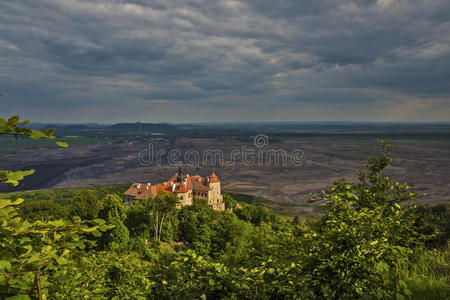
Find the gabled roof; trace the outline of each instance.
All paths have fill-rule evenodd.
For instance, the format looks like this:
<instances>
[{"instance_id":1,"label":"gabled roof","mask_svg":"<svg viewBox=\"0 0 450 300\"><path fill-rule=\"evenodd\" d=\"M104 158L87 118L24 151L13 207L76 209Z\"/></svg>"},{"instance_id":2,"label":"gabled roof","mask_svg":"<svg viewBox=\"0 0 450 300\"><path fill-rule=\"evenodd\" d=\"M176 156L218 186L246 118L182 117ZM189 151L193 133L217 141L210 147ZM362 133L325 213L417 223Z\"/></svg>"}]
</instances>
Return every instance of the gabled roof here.
<instances>
[{"instance_id":1,"label":"gabled roof","mask_svg":"<svg viewBox=\"0 0 450 300\"><path fill-rule=\"evenodd\" d=\"M206 179L201 176L197 175L193 176L191 176L192 179L193 189L198 190L208 190L210 189L208 183Z\"/></svg>"},{"instance_id":2,"label":"gabled roof","mask_svg":"<svg viewBox=\"0 0 450 300\"><path fill-rule=\"evenodd\" d=\"M140 199L153 197L152 192L154 190L154 186L152 186L148 184L137 183L133 183L130 187L125 193L125 195L134 197Z\"/></svg>"}]
</instances>

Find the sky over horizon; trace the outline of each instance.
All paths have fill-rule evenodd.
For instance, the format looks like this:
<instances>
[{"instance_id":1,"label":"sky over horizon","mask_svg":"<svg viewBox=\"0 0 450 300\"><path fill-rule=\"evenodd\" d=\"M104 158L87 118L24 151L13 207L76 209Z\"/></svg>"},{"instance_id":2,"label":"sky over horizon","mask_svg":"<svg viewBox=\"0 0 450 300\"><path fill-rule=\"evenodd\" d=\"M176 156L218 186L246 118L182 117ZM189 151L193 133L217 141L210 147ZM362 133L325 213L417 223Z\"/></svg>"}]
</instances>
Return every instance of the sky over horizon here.
<instances>
[{"instance_id":1,"label":"sky over horizon","mask_svg":"<svg viewBox=\"0 0 450 300\"><path fill-rule=\"evenodd\" d=\"M187 1L146 0L17 0L0 2L0 92L1 118L16 114L40 122L169 122L276 121L450 121L450 1L446 0L341 0L274 0L222 1L194 0Z\"/></svg>"}]
</instances>

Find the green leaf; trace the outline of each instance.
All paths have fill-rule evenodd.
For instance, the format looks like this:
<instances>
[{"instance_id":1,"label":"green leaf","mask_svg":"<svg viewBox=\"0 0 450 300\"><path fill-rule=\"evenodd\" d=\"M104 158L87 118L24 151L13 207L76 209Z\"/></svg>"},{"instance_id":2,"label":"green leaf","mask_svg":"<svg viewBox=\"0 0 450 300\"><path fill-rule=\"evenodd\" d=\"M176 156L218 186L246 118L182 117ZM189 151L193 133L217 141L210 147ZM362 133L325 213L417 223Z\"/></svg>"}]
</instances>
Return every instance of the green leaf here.
<instances>
[{"instance_id":1,"label":"green leaf","mask_svg":"<svg viewBox=\"0 0 450 300\"><path fill-rule=\"evenodd\" d=\"M43 130L43 132L45 135L50 136L54 134L55 130L56 129L52 129L46 128L48 129Z\"/></svg>"},{"instance_id":2,"label":"green leaf","mask_svg":"<svg viewBox=\"0 0 450 300\"><path fill-rule=\"evenodd\" d=\"M20 198L16 199L13 203L12 201L11 205L17 205L21 204L24 200L23 198Z\"/></svg>"},{"instance_id":3,"label":"green leaf","mask_svg":"<svg viewBox=\"0 0 450 300\"><path fill-rule=\"evenodd\" d=\"M62 257L55 257L56 262L61 265L67 264L68 260L66 258Z\"/></svg>"},{"instance_id":4,"label":"green leaf","mask_svg":"<svg viewBox=\"0 0 450 300\"><path fill-rule=\"evenodd\" d=\"M18 124L19 120L19 116L13 116L9 118L7 122L7 126L16 126Z\"/></svg>"},{"instance_id":5,"label":"green leaf","mask_svg":"<svg viewBox=\"0 0 450 300\"><path fill-rule=\"evenodd\" d=\"M39 252L35 252L37 253L33 253L27 260L27 263L33 263L39 261L40 255L40 253Z\"/></svg>"},{"instance_id":6,"label":"green leaf","mask_svg":"<svg viewBox=\"0 0 450 300\"><path fill-rule=\"evenodd\" d=\"M9 271L11 267L11 263L9 261L5 260L0 260L0 270L3 270L7 272Z\"/></svg>"},{"instance_id":7,"label":"green leaf","mask_svg":"<svg viewBox=\"0 0 450 300\"><path fill-rule=\"evenodd\" d=\"M32 170L20 171L6 171L0 170L0 182L3 181L7 184L13 186L17 186L20 180L21 180L26 176L33 174L35 170L31 169Z\"/></svg>"},{"instance_id":8,"label":"green leaf","mask_svg":"<svg viewBox=\"0 0 450 300\"><path fill-rule=\"evenodd\" d=\"M97 226L92 227L86 228L81 229L85 232L92 232L96 230L97 230Z\"/></svg>"},{"instance_id":9,"label":"green leaf","mask_svg":"<svg viewBox=\"0 0 450 300\"><path fill-rule=\"evenodd\" d=\"M96 230L92 232L92 235L95 237L101 237L102 235L100 231Z\"/></svg>"},{"instance_id":10,"label":"green leaf","mask_svg":"<svg viewBox=\"0 0 450 300\"><path fill-rule=\"evenodd\" d=\"M386 272L389 270L389 265L386 263L382 261L381 261L376 264L376 270L381 273Z\"/></svg>"},{"instance_id":11,"label":"green leaf","mask_svg":"<svg viewBox=\"0 0 450 300\"><path fill-rule=\"evenodd\" d=\"M65 224L64 220L59 219L61 220L52 221L48 222L49 225L57 227L61 227L65 225L66 223Z\"/></svg>"},{"instance_id":12,"label":"green leaf","mask_svg":"<svg viewBox=\"0 0 450 300\"><path fill-rule=\"evenodd\" d=\"M61 147L67 148L69 146L68 143L64 142L55 142L55 144Z\"/></svg>"}]
</instances>

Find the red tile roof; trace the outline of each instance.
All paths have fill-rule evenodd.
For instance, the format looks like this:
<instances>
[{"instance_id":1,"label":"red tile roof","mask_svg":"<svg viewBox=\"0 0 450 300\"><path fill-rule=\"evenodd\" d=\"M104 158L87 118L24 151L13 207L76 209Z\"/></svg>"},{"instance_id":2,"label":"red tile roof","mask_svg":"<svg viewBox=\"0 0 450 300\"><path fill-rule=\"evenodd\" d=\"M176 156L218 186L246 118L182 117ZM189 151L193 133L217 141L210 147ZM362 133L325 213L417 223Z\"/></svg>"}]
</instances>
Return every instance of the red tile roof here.
<instances>
[{"instance_id":1,"label":"red tile roof","mask_svg":"<svg viewBox=\"0 0 450 300\"><path fill-rule=\"evenodd\" d=\"M193 189L192 182L191 178L188 175L183 181L179 182L173 182L174 185L175 183L175 187L174 192L177 193L183 193L188 192L188 191Z\"/></svg>"},{"instance_id":2,"label":"red tile roof","mask_svg":"<svg viewBox=\"0 0 450 300\"><path fill-rule=\"evenodd\" d=\"M139 183L133 183L130 187L125 193L125 195L130 196L134 198L141 199L147 198L154 197L160 192L167 193L185 193L190 191L194 189L197 190L206 190L206 191L210 189L209 184L211 182L220 182L217 176L213 172L209 177L209 181L205 178L199 175L191 176L187 175L182 178L180 182L178 179L178 172L168 181L154 185Z\"/></svg>"},{"instance_id":3,"label":"red tile roof","mask_svg":"<svg viewBox=\"0 0 450 300\"><path fill-rule=\"evenodd\" d=\"M193 188L197 190L208 190L210 189L208 185L208 183L206 179L198 175L194 176L191 176L192 180Z\"/></svg>"},{"instance_id":4,"label":"red tile roof","mask_svg":"<svg viewBox=\"0 0 450 300\"><path fill-rule=\"evenodd\" d=\"M220 182L218 178L214 172L209 176L209 182Z\"/></svg>"},{"instance_id":5,"label":"red tile roof","mask_svg":"<svg viewBox=\"0 0 450 300\"><path fill-rule=\"evenodd\" d=\"M149 198L153 196L152 194L153 186L147 184L133 183L129 189L125 192L125 195L131 196L139 199L144 198Z\"/></svg>"}]
</instances>

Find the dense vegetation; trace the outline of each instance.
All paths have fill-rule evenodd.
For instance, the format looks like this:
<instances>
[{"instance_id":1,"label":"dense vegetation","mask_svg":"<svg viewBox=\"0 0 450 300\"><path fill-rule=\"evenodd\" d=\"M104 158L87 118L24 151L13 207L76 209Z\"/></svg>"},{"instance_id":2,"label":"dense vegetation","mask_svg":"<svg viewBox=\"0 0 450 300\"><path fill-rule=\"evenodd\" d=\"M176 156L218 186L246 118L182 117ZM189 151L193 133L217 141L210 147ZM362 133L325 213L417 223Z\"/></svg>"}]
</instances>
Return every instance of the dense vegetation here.
<instances>
[{"instance_id":1,"label":"dense vegetation","mask_svg":"<svg viewBox=\"0 0 450 300\"><path fill-rule=\"evenodd\" d=\"M194 205L176 209L177 200L174 196L162 195L126 207L120 193L107 193L103 190L75 190L69 194L54 192L52 199L41 199L9 197L0 201L0 297L10 299L38 298L43 299L77 298L100 299L279 299L378 299L442 299L449 298L448 206L431 207L417 207L412 202L417 195L405 184L394 182L383 172L393 162L389 155L390 146L383 142L383 152L377 156L369 156L356 184L339 180L328 190L316 195L318 200L327 200L329 204L320 220L313 223L292 222L260 206L240 202L242 209L236 209L236 199L229 195L225 197L227 207L235 210L220 212L211 210L203 201L197 201ZM7 121L0 119L0 134L14 134L19 120ZM12 185L28 174L4 171L1 180ZM1 127L3 123L12 128L6 131Z\"/></svg>"}]
</instances>

